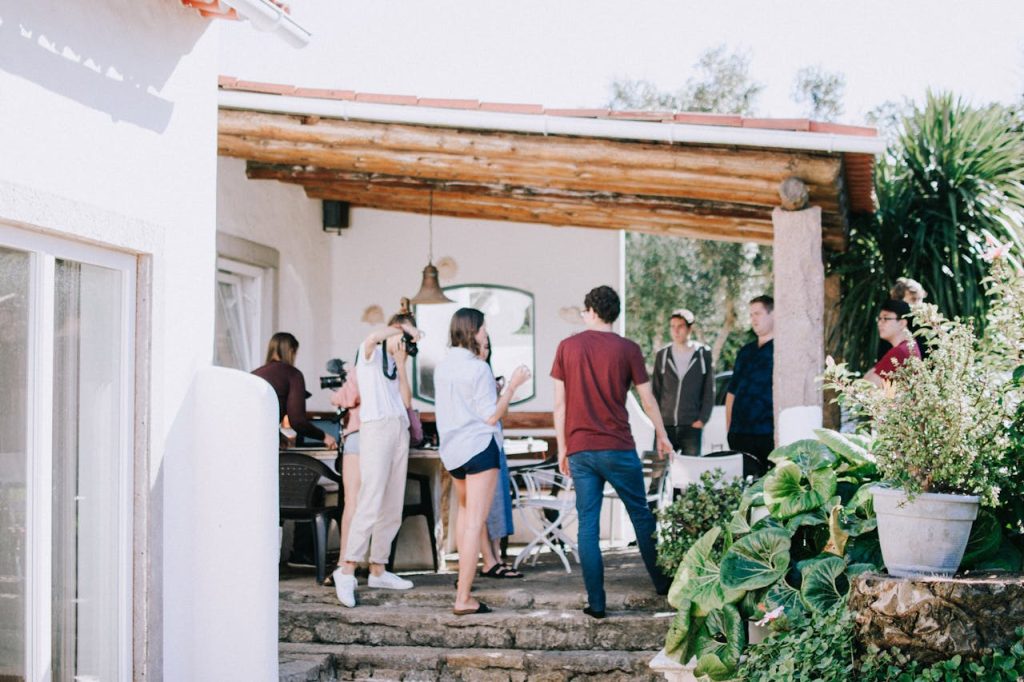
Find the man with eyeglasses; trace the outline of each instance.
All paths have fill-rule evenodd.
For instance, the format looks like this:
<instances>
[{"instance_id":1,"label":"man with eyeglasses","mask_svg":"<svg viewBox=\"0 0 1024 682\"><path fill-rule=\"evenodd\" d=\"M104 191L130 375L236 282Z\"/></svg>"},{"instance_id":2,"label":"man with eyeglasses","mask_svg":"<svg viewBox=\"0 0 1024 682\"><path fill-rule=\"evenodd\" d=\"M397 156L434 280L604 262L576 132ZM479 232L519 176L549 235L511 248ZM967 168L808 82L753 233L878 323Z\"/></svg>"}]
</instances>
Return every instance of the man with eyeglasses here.
<instances>
[{"instance_id":1,"label":"man with eyeglasses","mask_svg":"<svg viewBox=\"0 0 1024 682\"><path fill-rule=\"evenodd\" d=\"M888 342L892 347L863 378L880 388L891 374L910 357L921 357L918 348L908 328L908 316L911 311L909 304L902 300L889 300L882 304L877 320L879 335L882 340Z\"/></svg>"}]
</instances>

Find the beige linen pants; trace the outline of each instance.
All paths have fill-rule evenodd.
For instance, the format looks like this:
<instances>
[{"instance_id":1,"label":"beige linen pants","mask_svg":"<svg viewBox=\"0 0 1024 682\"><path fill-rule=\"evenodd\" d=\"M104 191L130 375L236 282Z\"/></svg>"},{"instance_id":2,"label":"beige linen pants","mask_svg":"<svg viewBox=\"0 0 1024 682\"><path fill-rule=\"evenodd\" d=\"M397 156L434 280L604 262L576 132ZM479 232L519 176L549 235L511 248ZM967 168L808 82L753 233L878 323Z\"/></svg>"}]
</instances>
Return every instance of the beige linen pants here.
<instances>
[{"instance_id":1,"label":"beige linen pants","mask_svg":"<svg viewBox=\"0 0 1024 682\"><path fill-rule=\"evenodd\" d=\"M361 482L344 556L345 560L358 563L364 561L368 550L370 563L384 565L388 563L392 543L401 526L405 494L409 447L409 430L404 420L398 416L361 423L359 459Z\"/></svg>"}]
</instances>

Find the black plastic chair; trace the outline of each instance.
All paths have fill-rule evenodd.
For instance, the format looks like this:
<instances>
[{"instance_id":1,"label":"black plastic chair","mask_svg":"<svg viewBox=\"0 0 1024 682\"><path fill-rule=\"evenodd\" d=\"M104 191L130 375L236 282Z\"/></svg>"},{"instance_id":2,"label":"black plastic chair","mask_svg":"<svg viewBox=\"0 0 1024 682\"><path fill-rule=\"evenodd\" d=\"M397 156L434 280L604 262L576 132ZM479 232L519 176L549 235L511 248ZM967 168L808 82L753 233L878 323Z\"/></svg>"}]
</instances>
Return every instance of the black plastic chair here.
<instances>
[{"instance_id":1,"label":"black plastic chair","mask_svg":"<svg viewBox=\"0 0 1024 682\"><path fill-rule=\"evenodd\" d=\"M327 532L330 520L334 519L340 526L343 502L341 476L325 464L314 457L300 453L283 452L279 453L279 495L280 521L289 520L312 522L314 527L314 547L317 583L322 584L326 577L326 564ZM339 484L338 505L326 506L317 504L317 487L321 477L329 479Z\"/></svg>"},{"instance_id":2,"label":"black plastic chair","mask_svg":"<svg viewBox=\"0 0 1024 682\"><path fill-rule=\"evenodd\" d=\"M424 516L426 520L432 555L434 571L438 570L439 566L436 542L435 523L433 507L433 500L430 488L430 477L424 474L408 473L407 478L418 483L419 491L419 501L416 503L404 504L402 515L403 522L407 517L418 516ZM388 563L386 569L393 572L395 558L397 553L398 535L397 533L392 544Z\"/></svg>"}]
</instances>

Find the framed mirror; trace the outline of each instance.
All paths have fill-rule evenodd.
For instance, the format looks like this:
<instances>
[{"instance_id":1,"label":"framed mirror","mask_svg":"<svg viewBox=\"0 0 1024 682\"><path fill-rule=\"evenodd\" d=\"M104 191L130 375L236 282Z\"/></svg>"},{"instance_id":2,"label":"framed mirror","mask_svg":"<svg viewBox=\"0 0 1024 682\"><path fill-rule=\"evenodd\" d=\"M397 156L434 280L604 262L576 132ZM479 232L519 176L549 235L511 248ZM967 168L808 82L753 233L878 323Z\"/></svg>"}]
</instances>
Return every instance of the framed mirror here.
<instances>
[{"instance_id":1,"label":"framed mirror","mask_svg":"<svg viewBox=\"0 0 1024 682\"><path fill-rule=\"evenodd\" d=\"M492 350L491 364L496 377L508 377L518 365L527 365L532 377L518 390L513 404L519 404L534 398L536 389L535 364L534 298L531 293L515 288L492 285L471 284L446 287L443 293L455 303L416 306L415 310L418 326L427 334L419 345L419 352L413 362L413 391L416 398L429 403L434 403L434 390L433 375L434 369L447 352L448 333L451 317L456 310L463 307L476 308L484 313Z\"/></svg>"}]
</instances>

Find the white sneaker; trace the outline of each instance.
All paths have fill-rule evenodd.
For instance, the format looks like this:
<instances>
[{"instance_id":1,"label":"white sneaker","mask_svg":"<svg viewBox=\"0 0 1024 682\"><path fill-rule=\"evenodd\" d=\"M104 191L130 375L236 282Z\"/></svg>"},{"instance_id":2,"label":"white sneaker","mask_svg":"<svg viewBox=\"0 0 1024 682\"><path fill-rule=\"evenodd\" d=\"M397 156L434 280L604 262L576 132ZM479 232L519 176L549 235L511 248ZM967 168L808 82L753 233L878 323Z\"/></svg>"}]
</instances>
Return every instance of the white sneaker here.
<instances>
[{"instance_id":1,"label":"white sneaker","mask_svg":"<svg viewBox=\"0 0 1024 682\"><path fill-rule=\"evenodd\" d=\"M384 571L381 575L377 576L370 574L368 581L368 586L372 588L378 588L398 590L407 590L413 588L414 584L410 581L402 578L388 571Z\"/></svg>"},{"instance_id":2,"label":"white sneaker","mask_svg":"<svg viewBox=\"0 0 1024 682\"><path fill-rule=\"evenodd\" d=\"M355 594L355 589L357 585L357 581L354 575L347 575L342 573L340 569L336 569L332 575L335 584L336 592L339 602L344 606L351 608L356 605Z\"/></svg>"}]
</instances>

